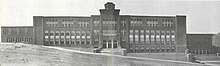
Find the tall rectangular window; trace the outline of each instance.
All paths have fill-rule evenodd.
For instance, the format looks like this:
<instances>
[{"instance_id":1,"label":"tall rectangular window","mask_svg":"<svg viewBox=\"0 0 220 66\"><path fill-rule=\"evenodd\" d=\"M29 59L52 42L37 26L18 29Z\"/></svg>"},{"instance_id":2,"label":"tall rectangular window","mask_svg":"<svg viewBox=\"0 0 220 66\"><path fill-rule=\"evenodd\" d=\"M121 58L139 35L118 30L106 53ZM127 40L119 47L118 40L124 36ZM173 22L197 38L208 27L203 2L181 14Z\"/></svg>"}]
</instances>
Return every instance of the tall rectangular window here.
<instances>
[{"instance_id":1,"label":"tall rectangular window","mask_svg":"<svg viewBox=\"0 0 220 66\"><path fill-rule=\"evenodd\" d=\"M50 36L53 36L54 35L54 31L50 31Z\"/></svg>"},{"instance_id":2,"label":"tall rectangular window","mask_svg":"<svg viewBox=\"0 0 220 66\"><path fill-rule=\"evenodd\" d=\"M49 31L45 30L45 35L48 36L49 35Z\"/></svg>"},{"instance_id":3,"label":"tall rectangular window","mask_svg":"<svg viewBox=\"0 0 220 66\"><path fill-rule=\"evenodd\" d=\"M151 30L151 35L155 35L155 31L153 30Z\"/></svg>"},{"instance_id":4,"label":"tall rectangular window","mask_svg":"<svg viewBox=\"0 0 220 66\"><path fill-rule=\"evenodd\" d=\"M149 44L150 42L150 40L148 39L150 39L149 36L150 35L145 35L146 43Z\"/></svg>"},{"instance_id":5,"label":"tall rectangular window","mask_svg":"<svg viewBox=\"0 0 220 66\"><path fill-rule=\"evenodd\" d=\"M144 30L140 30L140 33L143 34L144 34Z\"/></svg>"},{"instance_id":6,"label":"tall rectangular window","mask_svg":"<svg viewBox=\"0 0 220 66\"><path fill-rule=\"evenodd\" d=\"M135 42L138 43L139 41L139 35L135 35Z\"/></svg>"},{"instance_id":7,"label":"tall rectangular window","mask_svg":"<svg viewBox=\"0 0 220 66\"><path fill-rule=\"evenodd\" d=\"M129 34L133 34L133 30L128 31L131 33Z\"/></svg>"},{"instance_id":8,"label":"tall rectangular window","mask_svg":"<svg viewBox=\"0 0 220 66\"><path fill-rule=\"evenodd\" d=\"M145 35L150 35L149 30L146 30L145 33Z\"/></svg>"},{"instance_id":9,"label":"tall rectangular window","mask_svg":"<svg viewBox=\"0 0 220 66\"><path fill-rule=\"evenodd\" d=\"M144 43L145 39L144 41L144 35L140 35L140 39L141 43Z\"/></svg>"},{"instance_id":10,"label":"tall rectangular window","mask_svg":"<svg viewBox=\"0 0 220 66\"><path fill-rule=\"evenodd\" d=\"M133 42L133 38L134 40L133 35L129 35L130 41L132 44Z\"/></svg>"},{"instance_id":11,"label":"tall rectangular window","mask_svg":"<svg viewBox=\"0 0 220 66\"><path fill-rule=\"evenodd\" d=\"M64 31L61 31L61 36L64 36Z\"/></svg>"},{"instance_id":12,"label":"tall rectangular window","mask_svg":"<svg viewBox=\"0 0 220 66\"><path fill-rule=\"evenodd\" d=\"M135 34L139 34L139 30L135 30Z\"/></svg>"},{"instance_id":13,"label":"tall rectangular window","mask_svg":"<svg viewBox=\"0 0 220 66\"><path fill-rule=\"evenodd\" d=\"M59 35L59 31L56 31L55 34L55 36L58 36Z\"/></svg>"}]
</instances>

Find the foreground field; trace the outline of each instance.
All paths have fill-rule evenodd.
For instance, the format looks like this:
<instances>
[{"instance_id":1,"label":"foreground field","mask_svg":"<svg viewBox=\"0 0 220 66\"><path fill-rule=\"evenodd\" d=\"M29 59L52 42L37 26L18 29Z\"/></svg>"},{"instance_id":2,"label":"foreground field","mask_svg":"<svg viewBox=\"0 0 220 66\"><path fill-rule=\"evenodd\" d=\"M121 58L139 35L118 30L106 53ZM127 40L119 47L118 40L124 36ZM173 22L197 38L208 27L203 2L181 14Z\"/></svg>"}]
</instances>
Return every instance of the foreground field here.
<instances>
[{"instance_id":1,"label":"foreground field","mask_svg":"<svg viewBox=\"0 0 220 66\"><path fill-rule=\"evenodd\" d=\"M42 46L32 45L14 44L0 44L0 62L1 66L206 66L201 64L183 63L177 62L161 61L144 59L132 58L116 56L109 56L93 54L88 54L73 52L60 50L48 48Z\"/></svg>"}]
</instances>

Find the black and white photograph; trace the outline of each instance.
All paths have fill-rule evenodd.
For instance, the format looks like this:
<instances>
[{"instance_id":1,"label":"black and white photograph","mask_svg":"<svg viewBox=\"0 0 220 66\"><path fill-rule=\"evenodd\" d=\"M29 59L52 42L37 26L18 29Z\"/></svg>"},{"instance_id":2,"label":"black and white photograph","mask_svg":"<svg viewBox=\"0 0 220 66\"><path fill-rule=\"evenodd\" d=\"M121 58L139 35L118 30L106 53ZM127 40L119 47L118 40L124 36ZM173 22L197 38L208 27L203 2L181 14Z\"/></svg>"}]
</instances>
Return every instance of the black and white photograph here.
<instances>
[{"instance_id":1,"label":"black and white photograph","mask_svg":"<svg viewBox=\"0 0 220 66\"><path fill-rule=\"evenodd\" d=\"M220 66L220 0L0 0L0 24L1 30L0 55L0 66Z\"/></svg>"}]
</instances>

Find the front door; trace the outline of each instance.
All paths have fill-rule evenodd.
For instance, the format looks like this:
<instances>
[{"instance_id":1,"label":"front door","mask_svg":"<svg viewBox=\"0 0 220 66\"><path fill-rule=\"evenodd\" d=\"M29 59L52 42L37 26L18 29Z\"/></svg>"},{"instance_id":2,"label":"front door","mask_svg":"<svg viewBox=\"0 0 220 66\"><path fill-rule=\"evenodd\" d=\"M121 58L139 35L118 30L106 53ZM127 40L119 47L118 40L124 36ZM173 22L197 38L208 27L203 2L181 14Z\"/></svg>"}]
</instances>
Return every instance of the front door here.
<instances>
[{"instance_id":1,"label":"front door","mask_svg":"<svg viewBox=\"0 0 220 66\"><path fill-rule=\"evenodd\" d=\"M117 48L117 40L103 40L103 48Z\"/></svg>"}]
</instances>

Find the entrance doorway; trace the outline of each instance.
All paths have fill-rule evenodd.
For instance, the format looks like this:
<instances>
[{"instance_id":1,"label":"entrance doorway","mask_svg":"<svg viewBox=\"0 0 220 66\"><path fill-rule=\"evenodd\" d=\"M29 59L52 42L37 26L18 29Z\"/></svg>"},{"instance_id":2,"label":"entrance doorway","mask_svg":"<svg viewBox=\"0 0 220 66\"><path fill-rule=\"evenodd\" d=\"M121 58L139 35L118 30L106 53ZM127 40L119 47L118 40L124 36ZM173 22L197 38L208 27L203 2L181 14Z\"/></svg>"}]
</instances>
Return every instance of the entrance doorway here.
<instances>
[{"instance_id":1,"label":"entrance doorway","mask_svg":"<svg viewBox=\"0 0 220 66\"><path fill-rule=\"evenodd\" d=\"M103 48L117 48L118 46L118 45L117 42L118 44L117 40L103 40Z\"/></svg>"}]
</instances>

